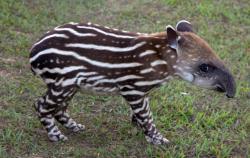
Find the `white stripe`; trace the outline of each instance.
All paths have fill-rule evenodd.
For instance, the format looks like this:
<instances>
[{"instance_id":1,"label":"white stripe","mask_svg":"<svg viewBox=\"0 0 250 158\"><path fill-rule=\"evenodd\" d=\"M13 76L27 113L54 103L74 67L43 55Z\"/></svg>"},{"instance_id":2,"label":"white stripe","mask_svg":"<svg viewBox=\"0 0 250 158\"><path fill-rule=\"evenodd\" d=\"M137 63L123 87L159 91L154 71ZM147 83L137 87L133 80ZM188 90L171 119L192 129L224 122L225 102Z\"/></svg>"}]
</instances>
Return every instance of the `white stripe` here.
<instances>
[{"instance_id":1,"label":"white stripe","mask_svg":"<svg viewBox=\"0 0 250 158\"><path fill-rule=\"evenodd\" d=\"M68 38L69 38L67 35L63 34L52 34L50 35L49 35L43 38L34 44L33 47L48 39L55 37Z\"/></svg>"},{"instance_id":2,"label":"white stripe","mask_svg":"<svg viewBox=\"0 0 250 158\"><path fill-rule=\"evenodd\" d=\"M128 75L126 76L121 77L114 79L108 79L98 80L98 81L94 83L94 87L95 86L101 83L115 83L124 81L134 79L139 79L143 78L143 77L135 75Z\"/></svg>"},{"instance_id":3,"label":"white stripe","mask_svg":"<svg viewBox=\"0 0 250 158\"><path fill-rule=\"evenodd\" d=\"M139 81L134 83L134 85L139 86L146 86L155 85L163 82L165 80L154 80L152 81Z\"/></svg>"},{"instance_id":4,"label":"white stripe","mask_svg":"<svg viewBox=\"0 0 250 158\"><path fill-rule=\"evenodd\" d=\"M146 68L148 69L144 69L139 72L142 74L149 73L155 71L153 68Z\"/></svg>"},{"instance_id":5,"label":"white stripe","mask_svg":"<svg viewBox=\"0 0 250 158\"><path fill-rule=\"evenodd\" d=\"M64 92L63 90L62 90L58 92L59 91L53 91L55 90L51 89L52 95L58 96Z\"/></svg>"},{"instance_id":6,"label":"white stripe","mask_svg":"<svg viewBox=\"0 0 250 158\"><path fill-rule=\"evenodd\" d=\"M163 65L166 65L168 63L166 61L162 60L157 60L153 62L152 61L151 66Z\"/></svg>"},{"instance_id":7,"label":"white stripe","mask_svg":"<svg viewBox=\"0 0 250 158\"><path fill-rule=\"evenodd\" d=\"M115 52L125 52L132 51L144 45L145 44L147 43L145 42L139 42L141 43L137 43L136 45L130 47L126 47L122 48L120 47L104 46L91 44L75 43L66 44L65 46L68 47L74 47L88 49L103 50L105 50Z\"/></svg>"},{"instance_id":8,"label":"white stripe","mask_svg":"<svg viewBox=\"0 0 250 158\"><path fill-rule=\"evenodd\" d=\"M127 88L131 89L135 88L133 86L129 85L123 85L119 86L119 89Z\"/></svg>"},{"instance_id":9,"label":"white stripe","mask_svg":"<svg viewBox=\"0 0 250 158\"><path fill-rule=\"evenodd\" d=\"M70 85L72 85L76 83L78 85L80 85L81 82L79 81L85 79L85 77L79 77L82 76L88 76L98 74L95 72L85 72L87 73L83 72L78 73L75 77L74 77L63 81L62 84L63 87Z\"/></svg>"},{"instance_id":10,"label":"white stripe","mask_svg":"<svg viewBox=\"0 0 250 158\"><path fill-rule=\"evenodd\" d=\"M47 84L54 83L56 81L52 79L47 78L49 79L44 79L44 82Z\"/></svg>"},{"instance_id":11,"label":"white stripe","mask_svg":"<svg viewBox=\"0 0 250 158\"><path fill-rule=\"evenodd\" d=\"M99 76L96 76L88 78L87 81L93 81L101 79L102 79L106 76L101 76L103 75Z\"/></svg>"},{"instance_id":12,"label":"white stripe","mask_svg":"<svg viewBox=\"0 0 250 158\"><path fill-rule=\"evenodd\" d=\"M68 66L70 67L60 68L51 68L53 69L46 68L46 67L40 70L41 69L34 69L37 74L39 74L39 75L44 73L45 72L53 73L64 74L77 70L82 70L87 68L83 66Z\"/></svg>"},{"instance_id":13,"label":"white stripe","mask_svg":"<svg viewBox=\"0 0 250 158\"><path fill-rule=\"evenodd\" d=\"M141 96L145 95L145 93L140 91L135 90L132 90L128 91L121 91L121 94L124 95L140 95Z\"/></svg>"},{"instance_id":14,"label":"white stripe","mask_svg":"<svg viewBox=\"0 0 250 158\"><path fill-rule=\"evenodd\" d=\"M133 63L121 63L117 64L101 62L89 59L89 58L82 56L73 51L66 51L53 48L49 48L49 49L44 50L38 53L30 59L30 63L31 63L41 56L43 55L50 54L55 54L68 56L72 56L79 60L82 60L92 65L101 67L110 68L125 68L141 66L143 64L135 62Z\"/></svg>"},{"instance_id":15,"label":"white stripe","mask_svg":"<svg viewBox=\"0 0 250 158\"><path fill-rule=\"evenodd\" d=\"M53 100L49 99L48 94L46 97L46 102L53 105L54 104L56 104Z\"/></svg>"},{"instance_id":16,"label":"white stripe","mask_svg":"<svg viewBox=\"0 0 250 158\"><path fill-rule=\"evenodd\" d=\"M64 80L64 77L62 78L57 82L54 84L57 86L61 84Z\"/></svg>"},{"instance_id":17,"label":"white stripe","mask_svg":"<svg viewBox=\"0 0 250 158\"><path fill-rule=\"evenodd\" d=\"M84 81L86 79L86 77L79 77L77 80L76 84L79 86L81 85L83 79Z\"/></svg>"},{"instance_id":18,"label":"white stripe","mask_svg":"<svg viewBox=\"0 0 250 158\"><path fill-rule=\"evenodd\" d=\"M75 29L67 28L57 28L59 27L55 28L54 30L59 31L67 31L77 36L82 37L91 37L96 36L96 34L90 33L80 33L74 30Z\"/></svg>"},{"instance_id":19,"label":"white stripe","mask_svg":"<svg viewBox=\"0 0 250 158\"><path fill-rule=\"evenodd\" d=\"M70 91L69 91L65 93L64 92L63 97L69 96L68 95L72 92Z\"/></svg>"},{"instance_id":20,"label":"white stripe","mask_svg":"<svg viewBox=\"0 0 250 158\"><path fill-rule=\"evenodd\" d=\"M139 57L143 57L149 55L157 53L156 51L152 50L148 50L144 52L142 52L139 56Z\"/></svg>"},{"instance_id":21,"label":"white stripe","mask_svg":"<svg viewBox=\"0 0 250 158\"><path fill-rule=\"evenodd\" d=\"M89 29L94 30L105 35L106 35L119 38L136 38L134 36L120 35L112 33L109 33L102 30L94 27L84 26L77 26L78 28Z\"/></svg>"},{"instance_id":22,"label":"white stripe","mask_svg":"<svg viewBox=\"0 0 250 158\"><path fill-rule=\"evenodd\" d=\"M75 84L76 83L76 79L78 78L72 78L70 79L64 80L62 83L63 88L64 87Z\"/></svg>"},{"instance_id":23,"label":"white stripe","mask_svg":"<svg viewBox=\"0 0 250 158\"><path fill-rule=\"evenodd\" d=\"M144 118L148 116L149 116L150 111L148 110L147 112L140 115L140 116Z\"/></svg>"},{"instance_id":24,"label":"white stripe","mask_svg":"<svg viewBox=\"0 0 250 158\"><path fill-rule=\"evenodd\" d=\"M139 99L139 100L127 102L131 105L138 104L144 99Z\"/></svg>"},{"instance_id":25,"label":"white stripe","mask_svg":"<svg viewBox=\"0 0 250 158\"><path fill-rule=\"evenodd\" d=\"M113 92L118 90L118 88L116 87L113 88L108 90L108 92Z\"/></svg>"},{"instance_id":26,"label":"white stripe","mask_svg":"<svg viewBox=\"0 0 250 158\"><path fill-rule=\"evenodd\" d=\"M40 106L39 109L39 113L47 113L52 111L56 109L54 108L48 109L44 109L43 106ZM46 119L47 119L47 118L46 117Z\"/></svg>"},{"instance_id":27,"label":"white stripe","mask_svg":"<svg viewBox=\"0 0 250 158\"><path fill-rule=\"evenodd\" d=\"M139 113L141 111L145 109L145 108L148 104L148 98L145 98L143 101L143 105L139 108L133 110L134 113Z\"/></svg>"}]
</instances>

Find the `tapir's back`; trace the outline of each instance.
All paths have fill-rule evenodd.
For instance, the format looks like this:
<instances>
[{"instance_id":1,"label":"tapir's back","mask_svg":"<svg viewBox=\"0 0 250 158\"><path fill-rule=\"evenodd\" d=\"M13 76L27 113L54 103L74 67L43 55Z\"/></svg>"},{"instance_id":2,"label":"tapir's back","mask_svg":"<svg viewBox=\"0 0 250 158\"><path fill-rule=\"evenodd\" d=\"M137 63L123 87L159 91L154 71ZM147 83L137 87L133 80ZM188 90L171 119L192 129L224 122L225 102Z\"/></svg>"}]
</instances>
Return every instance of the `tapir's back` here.
<instances>
[{"instance_id":1,"label":"tapir's back","mask_svg":"<svg viewBox=\"0 0 250 158\"><path fill-rule=\"evenodd\" d=\"M94 66L96 65L93 59L96 59L98 56L98 62L110 61L110 63L119 62L120 64L119 56L123 55L136 48L142 45L133 45L131 41L136 38L137 34L133 33L129 33L124 31L119 31L115 29L111 29L107 27L103 27L92 24L91 23L85 24L70 23L55 28L51 31L48 32L34 44L31 50L30 59L32 66L36 67L38 64L40 69L45 62L46 64L46 59L51 59L50 63L58 63L62 64L65 62L70 62L70 57L73 56L77 59L79 59L79 57L83 57L81 61L85 61L87 65L88 64ZM56 53L58 55L52 55ZM60 60L59 58L63 58ZM131 47L128 46L131 45ZM46 53L43 52L46 51ZM68 51L68 53L65 52Z\"/></svg>"},{"instance_id":2,"label":"tapir's back","mask_svg":"<svg viewBox=\"0 0 250 158\"><path fill-rule=\"evenodd\" d=\"M33 46L31 50L30 61L33 71L42 77L47 84L55 84L61 86L67 86L76 83L77 85L84 84L86 89L90 89L94 87L96 89L105 89L105 91L111 91L116 87L118 82L125 85L127 81L134 82L138 80L145 80L145 77L149 78L155 76L148 73L155 73L151 67L151 66L166 65L166 61L158 61L154 46L141 38L138 33L131 33L124 31L119 31L115 29L111 29L107 27L103 27L89 23L85 24L70 23L65 25L54 28L53 30L48 32L37 42Z\"/></svg>"}]
</instances>

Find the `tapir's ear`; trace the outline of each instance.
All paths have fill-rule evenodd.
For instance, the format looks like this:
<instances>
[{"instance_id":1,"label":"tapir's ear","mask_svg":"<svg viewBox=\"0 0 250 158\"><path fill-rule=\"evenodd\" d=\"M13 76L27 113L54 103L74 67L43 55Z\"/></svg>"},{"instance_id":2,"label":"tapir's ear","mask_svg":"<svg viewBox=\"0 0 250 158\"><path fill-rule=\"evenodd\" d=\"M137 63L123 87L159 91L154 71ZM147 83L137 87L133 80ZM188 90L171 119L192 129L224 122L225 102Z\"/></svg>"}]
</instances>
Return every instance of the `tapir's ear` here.
<instances>
[{"instance_id":1,"label":"tapir's ear","mask_svg":"<svg viewBox=\"0 0 250 158\"><path fill-rule=\"evenodd\" d=\"M166 28L167 36L167 42L170 47L177 50L178 46L178 41L180 38L180 37L175 29L170 25L169 24Z\"/></svg>"},{"instance_id":2,"label":"tapir's ear","mask_svg":"<svg viewBox=\"0 0 250 158\"><path fill-rule=\"evenodd\" d=\"M180 32L194 32L192 28L192 27L191 23L185 20L182 20L178 22L176 26L176 30Z\"/></svg>"}]
</instances>

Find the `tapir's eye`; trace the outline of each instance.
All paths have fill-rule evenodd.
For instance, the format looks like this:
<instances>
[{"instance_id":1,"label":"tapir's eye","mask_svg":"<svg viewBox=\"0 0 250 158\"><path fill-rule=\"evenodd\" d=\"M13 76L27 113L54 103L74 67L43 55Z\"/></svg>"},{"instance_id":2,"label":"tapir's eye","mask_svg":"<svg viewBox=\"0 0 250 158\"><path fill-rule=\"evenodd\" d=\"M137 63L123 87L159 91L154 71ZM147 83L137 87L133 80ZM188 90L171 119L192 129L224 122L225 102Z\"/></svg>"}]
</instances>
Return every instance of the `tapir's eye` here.
<instances>
[{"instance_id":1,"label":"tapir's eye","mask_svg":"<svg viewBox=\"0 0 250 158\"><path fill-rule=\"evenodd\" d=\"M203 64L200 65L199 68L201 72L206 72L204 73L210 72L215 69L214 68L214 67L208 64L203 63Z\"/></svg>"},{"instance_id":2,"label":"tapir's eye","mask_svg":"<svg viewBox=\"0 0 250 158\"><path fill-rule=\"evenodd\" d=\"M178 39L178 44L182 45L185 41L184 37L179 36Z\"/></svg>"}]
</instances>

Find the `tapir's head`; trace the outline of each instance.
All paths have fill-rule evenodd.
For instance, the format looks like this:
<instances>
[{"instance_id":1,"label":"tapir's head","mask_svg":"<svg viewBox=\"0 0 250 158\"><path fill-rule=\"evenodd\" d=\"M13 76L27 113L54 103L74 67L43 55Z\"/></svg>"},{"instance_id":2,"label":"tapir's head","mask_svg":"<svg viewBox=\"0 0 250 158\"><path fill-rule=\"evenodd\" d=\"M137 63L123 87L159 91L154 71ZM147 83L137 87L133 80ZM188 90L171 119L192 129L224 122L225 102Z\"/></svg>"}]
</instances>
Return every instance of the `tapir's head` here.
<instances>
[{"instance_id":1,"label":"tapir's head","mask_svg":"<svg viewBox=\"0 0 250 158\"><path fill-rule=\"evenodd\" d=\"M234 97L236 90L236 86L235 81L232 75L220 59L214 52L208 44L203 39L198 36L193 32L192 25L187 21L183 20L178 22L175 29L171 26L167 26L166 30L167 32L167 42L169 46L177 52L177 58L176 65L173 65L176 74L182 78L196 85L207 88L216 90L222 92L226 92L227 97Z\"/></svg>"}]
</instances>

